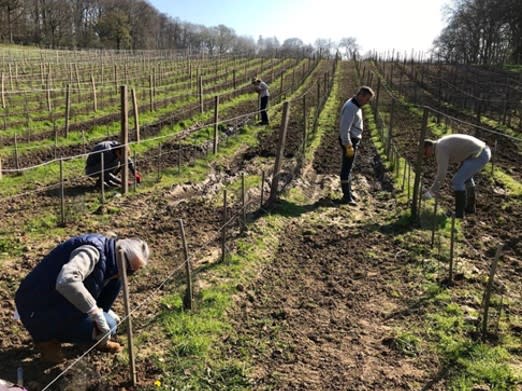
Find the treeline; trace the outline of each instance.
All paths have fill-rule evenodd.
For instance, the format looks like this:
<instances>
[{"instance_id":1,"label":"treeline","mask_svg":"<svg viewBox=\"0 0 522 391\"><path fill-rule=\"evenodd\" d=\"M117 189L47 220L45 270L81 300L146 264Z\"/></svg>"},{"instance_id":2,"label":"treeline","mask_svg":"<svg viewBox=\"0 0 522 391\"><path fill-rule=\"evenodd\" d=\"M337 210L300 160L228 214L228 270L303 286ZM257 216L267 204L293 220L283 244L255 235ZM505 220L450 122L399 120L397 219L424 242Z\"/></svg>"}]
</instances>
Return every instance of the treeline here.
<instances>
[{"instance_id":1,"label":"treeline","mask_svg":"<svg viewBox=\"0 0 522 391\"><path fill-rule=\"evenodd\" d=\"M238 36L233 29L223 25L209 27L180 20L161 13L145 0L0 0L0 42L40 46L46 48L65 48L69 49L88 48L121 49L141 50L148 49L189 49L193 52L205 52L211 54L236 52L261 54L276 50L285 55L309 55L319 50L331 54L341 48L345 54L358 48L354 38L344 38L337 43L327 39L318 39L314 46L305 44L298 38L290 38L280 44L276 37L258 37L256 42L252 37Z\"/></svg>"},{"instance_id":2,"label":"treeline","mask_svg":"<svg viewBox=\"0 0 522 391\"><path fill-rule=\"evenodd\" d=\"M441 58L447 61L463 63L488 64L495 64L508 62L521 64L522 56L522 0L454 0L453 7L447 9L448 23L434 43L434 48Z\"/></svg>"},{"instance_id":3,"label":"treeline","mask_svg":"<svg viewBox=\"0 0 522 391\"><path fill-rule=\"evenodd\" d=\"M254 42L236 36L233 30L223 25L209 28L178 20L161 13L146 1L141 0L0 0L0 42L33 45L50 48L97 48L120 49L176 49L192 47L196 50L204 47L209 51L228 51L232 46L249 48Z\"/></svg>"}]
</instances>

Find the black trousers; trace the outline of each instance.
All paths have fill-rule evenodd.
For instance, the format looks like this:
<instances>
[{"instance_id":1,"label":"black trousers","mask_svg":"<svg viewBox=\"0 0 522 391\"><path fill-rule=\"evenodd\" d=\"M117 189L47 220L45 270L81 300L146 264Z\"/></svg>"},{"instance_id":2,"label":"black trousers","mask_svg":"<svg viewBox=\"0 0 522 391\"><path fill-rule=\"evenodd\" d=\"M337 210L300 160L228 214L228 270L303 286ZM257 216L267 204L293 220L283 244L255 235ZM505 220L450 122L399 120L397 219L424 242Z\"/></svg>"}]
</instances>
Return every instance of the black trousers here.
<instances>
[{"instance_id":1,"label":"black trousers","mask_svg":"<svg viewBox=\"0 0 522 391\"><path fill-rule=\"evenodd\" d=\"M351 158L347 157L345 153L345 149L340 138L339 137L339 142L341 150L342 158L342 163L340 176L341 184L346 183L350 183L351 179L351 173L353 165L357 152L358 146L360 142L360 139L350 138L354 149L354 154Z\"/></svg>"},{"instance_id":2,"label":"black trousers","mask_svg":"<svg viewBox=\"0 0 522 391\"><path fill-rule=\"evenodd\" d=\"M264 124L269 124L268 116L267 113L266 109L268 105L268 103L269 97L267 96L260 98L260 106L261 122Z\"/></svg>"}]
</instances>

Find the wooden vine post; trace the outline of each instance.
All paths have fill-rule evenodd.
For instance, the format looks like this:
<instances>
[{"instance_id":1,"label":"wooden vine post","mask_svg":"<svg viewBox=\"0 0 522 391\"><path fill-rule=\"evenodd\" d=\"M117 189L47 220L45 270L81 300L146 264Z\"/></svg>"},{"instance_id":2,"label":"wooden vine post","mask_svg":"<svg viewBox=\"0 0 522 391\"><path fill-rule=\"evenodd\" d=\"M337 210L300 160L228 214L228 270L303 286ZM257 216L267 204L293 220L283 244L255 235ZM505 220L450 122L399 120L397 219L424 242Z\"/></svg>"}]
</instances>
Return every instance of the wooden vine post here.
<instances>
[{"instance_id":1,"label":"wooden vine post","mask_svg":"<svg viewBox=\"0 0 522 391\"><path fill-rule=\"evenodd\" d=\"M213 152L214 156L218 151L219 137L218 127L219 115L218 109L219 111L219 97L217 94L214 98L214 124L213 129L214 127L213 142Z\"/></svg>"},{"instance_id":2,"label":"wooden vine post","mask_svg":"<svg viewBox=\"0 0 522 391\"><path fill-rule=\"evenodd\" d=\"M279 178L281 166L284 154L289 116L289 102L285 101L283 104L282 118L279 135L278 150L275 161L269 202L276 201L279 182Z\"/></svg>"},{"instance_id":3,"label":"wooden vine post","mask_svg":"<svg viewBox=\"0 0 522 391\"><path fill-rule=\"evenodd\" d=\"M121 122L120 143L122 148L120 158L120 164L122 168L121 181L121 193L125 195L128 193L128 180L129 176L128 174L129 170L128 163L129 152L128 141L129 141L128 134L128 93L127 86L123 85L124 86L120 86L121 108Z\"/></svg>"},{"instance_id":4,"label":"wooden vine post","mask_svg":"<svg viewBox=\"0 0 522 391\"><path fill-rule=\"evenodd\" d=\"M183 300L183 305L185 310L192 310L193 306L193 299L192 276L192 269L190 260L188 252L188 248L183 221L183 220L179 218L178 223L180 230L181 240L182 238L183 257L185 266L186 276L186 289L185 294Z\"/></svg>"},{"instance_id":5,"label":"wooden vine post","mask_svg":"<svg viewBox=\"0 0 522 391\"><path fill-rule=\"evenodd\" d=\"M421 130L419 134L419 143L418 147L416 164L415 169L415 176L413 192L413 198L411 204L411 218L417 221L418 217L418 198L420 197L421 187L421 175L423 162L424 148L424 141L426 133L428 120L428 109L424 108L422 124Z\"/></svg>"},{"instance_id":6,"label":"wooden vine post","mask_svg":"<svg viewBox=\"0 0 522 391\"><path fill-rule=\"evenodd\" d=\"M125 316L127 327L128 346L129 362L129 368L132 385L136 387L137 379L137 374L135 362L135 358L133 338L132 320L131 316L127 274L124 250L120 248L117 258L119 275L122 282L123 298L124 300Z\"/></svg>"}]
</instances>

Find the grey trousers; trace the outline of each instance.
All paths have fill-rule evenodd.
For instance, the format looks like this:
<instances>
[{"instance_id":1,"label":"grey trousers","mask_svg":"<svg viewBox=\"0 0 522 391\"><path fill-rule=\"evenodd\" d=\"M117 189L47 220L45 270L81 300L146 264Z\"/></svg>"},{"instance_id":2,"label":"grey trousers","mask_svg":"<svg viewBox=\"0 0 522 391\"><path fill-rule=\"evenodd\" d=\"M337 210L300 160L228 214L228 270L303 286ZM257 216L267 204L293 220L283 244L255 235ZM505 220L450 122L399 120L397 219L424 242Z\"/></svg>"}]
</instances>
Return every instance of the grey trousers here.
<instances>
[{"instance_id":1,"label":"grey trousers","mask_svg":"<svg viewBox=\"0 0 522 391\"><path fill-rule=\"evenodd\" d=\"M491 157L491 152L490 148L486 146L478 157L464 160L456 173L452 179L452 186L454 191L465 191L467 187L474 187L475 185L473 177L476 174L487 164Z\"/></svg>"}]
</instances>

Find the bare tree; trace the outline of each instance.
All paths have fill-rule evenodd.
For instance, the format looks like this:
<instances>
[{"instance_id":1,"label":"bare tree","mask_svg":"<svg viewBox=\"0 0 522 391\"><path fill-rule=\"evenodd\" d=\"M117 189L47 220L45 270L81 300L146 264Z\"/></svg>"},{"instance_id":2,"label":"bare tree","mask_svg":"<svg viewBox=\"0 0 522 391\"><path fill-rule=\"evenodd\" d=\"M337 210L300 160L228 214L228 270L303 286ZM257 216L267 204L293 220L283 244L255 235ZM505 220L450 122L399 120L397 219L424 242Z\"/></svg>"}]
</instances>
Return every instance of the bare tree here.
<instances>
[{"instance_id":1,"label":"bare tree","mask_svg":"<svg viewBox=\"0 0 522 391\"><path fill-rule=\"evenodd\" d=\"M343 37L339 42L337 46L338 49L343 49L344 51L344 56L347 60L348 59L352 58L353 54L358 53L360 48L356 41L356 38L352 37Z\"/></svg>"}]
</instances>

